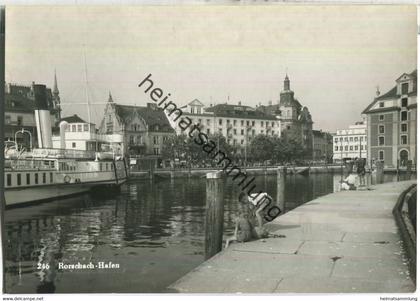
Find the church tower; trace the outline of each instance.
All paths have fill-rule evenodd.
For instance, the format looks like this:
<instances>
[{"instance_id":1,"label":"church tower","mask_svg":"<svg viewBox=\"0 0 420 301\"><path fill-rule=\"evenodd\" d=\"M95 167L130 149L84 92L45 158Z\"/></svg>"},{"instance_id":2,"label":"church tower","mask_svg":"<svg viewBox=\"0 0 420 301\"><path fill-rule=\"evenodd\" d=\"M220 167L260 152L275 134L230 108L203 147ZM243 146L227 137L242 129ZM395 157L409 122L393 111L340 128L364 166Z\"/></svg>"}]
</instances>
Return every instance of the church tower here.
<instances>
[{"instance_id":1,"label":"church tower","mask_svg":"<svg viewBox=\"0 0 420 301\"><path fill-rule=\"evenodd\" d=\"M56 71L54 74L54 85L52 95L53 93L53 101L54 107L56 110L56 116L57 120L60 120L61 118L61 112L60 99L58 87L57 80Z\"/></svg>"},{"instance_id":2,"label":"church tower","mask_svg":"<svg viewBox=\"0 0 420 301\"><path fill-rule=\"evenodd\" d=\"M286 91L289 91L290 89L290 81L287 74L286 75L286 76L284 80L284 89L282 90Z\"/></svg>"}]
</instances>

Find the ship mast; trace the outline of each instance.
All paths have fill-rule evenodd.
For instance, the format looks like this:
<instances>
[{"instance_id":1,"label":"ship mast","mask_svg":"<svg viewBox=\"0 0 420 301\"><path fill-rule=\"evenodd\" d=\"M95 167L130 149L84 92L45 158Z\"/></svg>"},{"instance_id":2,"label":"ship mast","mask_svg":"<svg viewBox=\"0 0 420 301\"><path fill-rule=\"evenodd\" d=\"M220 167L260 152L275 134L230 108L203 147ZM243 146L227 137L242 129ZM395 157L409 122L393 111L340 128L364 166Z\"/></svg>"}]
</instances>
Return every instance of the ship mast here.
<instances>
[{"instance_id":1,"label":"ship mast","mask_svg":"<svg viewBox=\"0 0 420 301\"><path fill-rule=\"evenodd\" d=\"M88 87L88 73L87 69L86 56L85 46L84 44L83 51L84 56L84 60L85 82L85 92L87 105L88 121L90 127L91 121L90 102L89 98Z\"/></svg>"}]
</instances>

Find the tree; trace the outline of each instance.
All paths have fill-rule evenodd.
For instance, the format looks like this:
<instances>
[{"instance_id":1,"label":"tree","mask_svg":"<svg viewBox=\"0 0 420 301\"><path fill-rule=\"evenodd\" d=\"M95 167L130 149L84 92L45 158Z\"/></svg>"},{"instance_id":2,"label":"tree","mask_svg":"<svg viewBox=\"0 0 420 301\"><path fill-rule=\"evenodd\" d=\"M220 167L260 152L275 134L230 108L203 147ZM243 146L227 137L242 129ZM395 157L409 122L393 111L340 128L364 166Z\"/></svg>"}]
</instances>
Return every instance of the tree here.
<instances>
[{"instance_id":1,"label":"tree","mask_svg":"<svg viewBox=\"0 0 420 301\"><path fill-rule=\"evenodd\" d=\"M165 143L162 148L161 155L163 160L185 159L187 155L188 151L187 144L187 136L183 134L184 135L178 135L170 137Z\"/></svg>"},{"instance_id":2,"label":"tree","mask_svg":"<svg viewBox=\"0 0 420 301\"><path fill-rule=\"evenodd\" d=\"M274 141L273 137L271 137L264 135L260 134L258 135L252 139L250 144L249 147L249 156L254 160L260 162L261 162L272 159L273 157L274 146Z\"/></svg>"}]
</instances>

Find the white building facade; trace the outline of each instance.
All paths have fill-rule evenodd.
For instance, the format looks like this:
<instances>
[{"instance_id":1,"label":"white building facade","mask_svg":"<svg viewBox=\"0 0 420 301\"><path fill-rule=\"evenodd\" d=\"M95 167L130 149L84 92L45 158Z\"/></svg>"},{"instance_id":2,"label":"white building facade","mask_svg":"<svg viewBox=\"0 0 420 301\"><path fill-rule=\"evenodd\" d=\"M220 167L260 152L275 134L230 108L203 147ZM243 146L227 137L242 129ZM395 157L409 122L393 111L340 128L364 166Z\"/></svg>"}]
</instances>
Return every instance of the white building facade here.
<instances>
[{"instance_id":1,"label":"white building facade","mask_svg":"<svg viewBox=\"0 0 420 301\"><path fill-rule=\"evenodd\" d=\"M261 134L269 136L281 136L281 131L280 120L274 116L266 114L248 106L244 106L239 101L238 105L222 104L207 107L201 102L197 98L182 108L183 113L182 116L190 118L193 124L201 124L201 132L209 135L213 135L219 133L226 137L228 143L237 146L244 146L249 143L252 138ZM178 135L183 133L181 128L168 115L168 119Z\"/></svg>"},{"instance_id":2,"label":"white building facade","mask_svg":"<svg viewBox=\"0 0 420 301\"><path fill-rule=\"evenodd\" d=\"M337 130L336 134L333 137L333 162L341 162L342 160L358 158L367 158L367 127L365 121L361 122L357 122L355 125L350 125L348 129Z\"/></svg>"}]
</instances>

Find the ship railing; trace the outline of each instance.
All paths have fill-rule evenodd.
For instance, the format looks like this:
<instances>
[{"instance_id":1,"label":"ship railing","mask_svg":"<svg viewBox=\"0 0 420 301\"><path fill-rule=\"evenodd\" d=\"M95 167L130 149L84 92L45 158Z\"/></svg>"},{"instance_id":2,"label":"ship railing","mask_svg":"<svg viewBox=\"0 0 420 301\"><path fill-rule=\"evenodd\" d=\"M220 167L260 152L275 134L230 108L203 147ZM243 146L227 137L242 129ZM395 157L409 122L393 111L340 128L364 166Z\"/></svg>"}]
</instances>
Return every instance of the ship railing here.
<instances>
[{"instance_id":1,"label":"ship railing","mask_svg":"<svg viewBox=\"0 0 420 301\"><path fill-rule=\"evenodd\" d=\"M84 150L62 149L46 148L43 148L39 149L35 149L31 152L33 157L44 158L59 158L90 159L94 159L95 157L96 152L94 151L88 150Z\"/></svg>"},{"instance_id":2,"label":"ship railing","mask_svg":"<svg viewBox=\"0 0 420 301\"><path fill-rule=\"evenodd\" d=\"M32 169L41 170L47 170L56 169L56 162L53 160L36 160L28 159L17 158L13 159L5 159L4 164L5 169L20 170L34 170Z\"/></svg>"}]
</instances>

